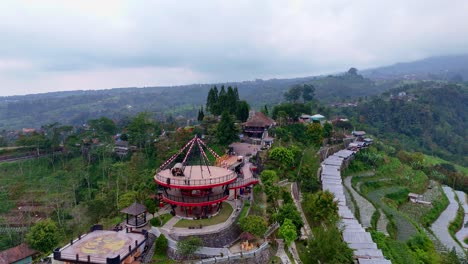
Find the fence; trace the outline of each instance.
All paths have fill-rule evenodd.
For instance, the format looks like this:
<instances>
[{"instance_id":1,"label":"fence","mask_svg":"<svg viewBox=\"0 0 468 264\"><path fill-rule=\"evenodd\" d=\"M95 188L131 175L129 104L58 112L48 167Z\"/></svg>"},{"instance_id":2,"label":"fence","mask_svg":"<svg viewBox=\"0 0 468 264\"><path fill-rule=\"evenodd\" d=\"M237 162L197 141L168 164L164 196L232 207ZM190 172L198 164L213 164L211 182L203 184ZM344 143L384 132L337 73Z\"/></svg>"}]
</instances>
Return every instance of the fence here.
<instances>
[{"instance_id":1,"label":"fence","mask_svg":"<svg viewBox=\"0 0 468 264\"><path fill-rule=\"evenodd\" d=\"M180 177L180 179L178 179L174 177L167 177L162 175L158 172L155 177L158 183L159 183L164 186L207 186L216 184L220 184L228 182L236 178L237 174L234 172L231 173L222 177L210 178L212 177L205 179L192 179L185 177Z\"/></svg>"},{"instance_id":2,"label":"fence","mask_svg":"<svg viewBox=\"0 0 468 264\"><path fill-rule=\"evenodd\" d=\"M245 259L251 258L255 257L263 251L269 248L269 246L268 242L264 242L260 247L252 251L244 253L239 253L227 256L208 258L210 259L204 259L196 263L203 264L208 264L221 262L225 261L229 261Z\"/></svg>"}]
</instances>

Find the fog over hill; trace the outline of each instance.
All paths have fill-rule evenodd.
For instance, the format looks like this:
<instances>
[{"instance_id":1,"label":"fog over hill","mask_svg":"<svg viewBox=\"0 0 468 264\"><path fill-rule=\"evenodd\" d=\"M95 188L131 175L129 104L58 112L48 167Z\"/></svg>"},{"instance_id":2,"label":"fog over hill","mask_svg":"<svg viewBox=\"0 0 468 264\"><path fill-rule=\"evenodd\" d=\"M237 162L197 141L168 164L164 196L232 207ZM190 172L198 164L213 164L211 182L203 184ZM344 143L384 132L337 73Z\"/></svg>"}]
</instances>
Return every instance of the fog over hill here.
<instances>
[{"instance_id":1,"label":"fog over hill","mask_svg":"<svg viewBox=\"0 0 468 264\"><path fill-rule=\"evenodd\" d=\"M410 62L397 63L389 66L380 67L372 69L368 69L361 72L364 76L374 79L398 79L402 78L423 79L457 81L468 80L468 54L461 55L455 55L432 57Z\"/></svg>"}]
</instances>

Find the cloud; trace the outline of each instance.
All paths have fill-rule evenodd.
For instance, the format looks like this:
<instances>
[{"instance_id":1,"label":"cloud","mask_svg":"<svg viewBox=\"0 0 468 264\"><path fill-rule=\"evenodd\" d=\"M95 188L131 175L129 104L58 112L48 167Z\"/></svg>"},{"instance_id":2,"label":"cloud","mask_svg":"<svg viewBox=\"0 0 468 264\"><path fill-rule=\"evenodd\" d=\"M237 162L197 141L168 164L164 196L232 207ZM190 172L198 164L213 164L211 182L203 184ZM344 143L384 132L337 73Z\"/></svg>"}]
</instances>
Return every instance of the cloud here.
<instances>
[{"instance_id":1,"label":"cloud","mask_svg":"<svg viewBox=\"0 0 468 264\"><path fill-rule=\"evenodd\" d=\"M72 89L106 88L138 85L143 82L152 85L231 80L240 80L280 76L295 76L342 71L352 66L364 68L436 55L468 52L468 24L463 22L468 11L468 2L463 0L446 1L436 0L395 1L347 0L313 1L82 1L58 1L1 1L0 11L0 81L9 85L10 89L0 88L0 95L15 93L32 92ZM133 73L125 76L111 77L109 73L119 73L119 71ZM74 84L65 84L66 80L75 80ZM173 74L180 71L188 74Z\"/></svg>"}]
</instances>

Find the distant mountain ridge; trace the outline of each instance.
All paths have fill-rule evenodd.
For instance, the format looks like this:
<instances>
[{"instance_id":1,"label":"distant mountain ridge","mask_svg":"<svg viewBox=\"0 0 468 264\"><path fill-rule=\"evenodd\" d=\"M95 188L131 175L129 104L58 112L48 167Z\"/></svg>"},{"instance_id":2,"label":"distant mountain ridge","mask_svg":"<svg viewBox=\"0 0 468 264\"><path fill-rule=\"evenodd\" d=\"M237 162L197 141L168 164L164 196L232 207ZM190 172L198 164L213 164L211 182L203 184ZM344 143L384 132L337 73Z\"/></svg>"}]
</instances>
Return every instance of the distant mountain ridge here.
<instances>
[{"instance_id":1,"label":"distant mountain ridge","mask_svg":"<svg viewBox=\"0 0 468 264\"><path fill-rule=\"evenodd\" d=\"M468 54L463 54L461 55L455 55L431 57L411 62L398 63L391 65L372 69L368 69L361 71L361 74L366 77L373 79L407 79L430 80L464 81L468 81Z\"/></svg>"},{"instance_id":2,"label":"distant mountain ridge","mask_svg":"<svg viewBox=\"0 0 468 264\"><path fill-rule=\"evenodd\" d=\"M297 78L261 80L212 84L197 84L178 86L148 87L140 88L135 87L100 90L81 90L16 96L0 97L0 129L8 130L29 127L37 128L48 123L59 122L63 124L82 124L91 119L103 116L114 119L121 119L143 111L155 112L156 117L162 119L170 115L194 118L200 107L205 105L208 91L214 85L234 86L238 88L241 99L246 101L255 109L259 109L266 105L272 106L283 101L283 93L293 85L307 83L315 85L315 97L324 103L330 103L353 100L362 97L377 95L390 89L397 85L400 79L407 79L408 74L416 79L449 79L468 80L468 55L429 58L421 61L405 63L362 71L359 75L346 73L336 75L303 77ZM376 82L375 79L383 79L387 81Z\"/></svg>"}]
</instances>

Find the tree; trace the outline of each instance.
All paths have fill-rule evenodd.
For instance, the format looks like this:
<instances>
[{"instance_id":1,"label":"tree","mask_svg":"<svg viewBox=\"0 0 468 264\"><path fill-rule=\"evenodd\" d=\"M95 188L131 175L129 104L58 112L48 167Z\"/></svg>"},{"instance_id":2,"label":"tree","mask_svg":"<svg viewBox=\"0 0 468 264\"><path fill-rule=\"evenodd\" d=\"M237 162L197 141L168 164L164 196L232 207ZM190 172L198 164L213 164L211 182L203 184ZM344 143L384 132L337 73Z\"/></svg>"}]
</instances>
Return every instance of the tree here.
<instances>
[{"instance_id":1,"label":"tree","mask_svg":"<svg viewBox=\"0 0 468 264\"><path fill-rule=\"evenodd\" d=\"M297 120L300 115L304 113L308 113L312 111L310 105L305 104L301 103L284 103L282 104L276 105L273 109L272 113L272 117L273 119L277 119L279 111L283 111L288 115L286 116L294 120Z\"/></svg>"},{"instance_id":2,"label":"tree","mask_svg":"<svg viewBox=\"0 0 468 264\"><path fill-rule=\"evenodd\" d=\"M349 72L346 72L350 75L357 75L358 70L356 68L352 67L347 71Z\"/></svg>"},{"instance_id":3,"label":"tree","mask_svg":"<svg viewBox=\"0 0 468 264\"><path fill-rule=\"evenodd\" d=\"M101 135L105 137L107 139L113 135L117 132L117 128L114 122L110 119L105 117L100 117L102 118L89 120L88 123L97 135Z\"/></svg>"},{"instance_id":4,"label":"tree","mask_svg":"<svg viewBox=\"0 0 468 264\"><path fill-rule=\"evenodd\" d=\"M157 123L152 120L149 113L145 112L142 112L132 119L130 123L127 128L129 137L131 144L137 145L140 149L152 142L151 138L160 133L160 129Z\"/></svg>"},{"instance_id":5,"label":"tree","mask_svg":"<svg viewBox=\"0 0 468 264\"><path fill-rule=\"evenodd\" d=\"M246 101L242 100L242 101L237 102L237 106L236 115L237 119L243 122L247 121L249 114L250 107L248 103Z\"/></svg>"},{"instance_id":6,"label":"tree","mask_svg":"<svg viewBox=\"0 0 468 264\"><path fill-rule=\"evenodd\" d=\"M293 223L296 228L297 232L298 233L299 233L302 226L303 226L303 222L300 214L294 204L290 203L283 205L275 216L276 221L282 224L284 223L285 219L290 219Z\"/></svg>"},{"instance_id":7,"label":"tree","mask_svg":"<svg viewBox=\"0 0 468 264\"><path fill-rule=\"evenodd\" d=\"M224 86L223 84L218 95L218 102L216 112L217 116L218 115L222 114L222 112L227 111L229 112L229 108L227 108L228 100L228 96Z\"/></svg>"},{"instance_id":8,"label":"tree","mask_svg":"<svg viewBox=\"0 0 468 264\"><path fill-rule=\"evenodd\" d=\"M304 83L303 88L302 95L304 102L308 102L313 100L314 99L315 91L315 87L313 85L305 84Z\"/></svg>"},{"instance_id":9,"label":"tree","mask_svg":"<svg viewBox=\"0 0 468 264\"><path fill-rule=\"evenodd\" d=\"M225 111L221 116L221 119L217 127L216 135L219 143L225 145L227 145L237 140L238 140L238 132L234 124L234 120L233 119L229 113Z\"/></svg>"},{"instance_id":10,"label":"tree","mask_svg":"<svg viewBox=\"0 0 468 264\"><path fill-rule=\"evenodd\" d=\"M294 161L294 155L290 149L283 147L274 147L269 153L269 157L270 159L278 162L280 167L284 170L285 169L292 165Z\"/></svg>"},{"instance_id":11,"label":"tree","mask_svg":"<svg viewBox=\"0 0 468 264\"><path fill-rule=\"evenodd\" d=\"M100 220L105 217L109 214L109 207L107 203L101 199L94 199L87 202L87 211L89 216L90 216L92 223L99 223Z\"/></svg>"},{"instance_id":12,"label":"tree","mask_svg":"<svg viewBox=\"0 0 468 264\"><path fill-rule=\"evenodd\" d=\"M323 127L323 137L326 138L330 138L332 135L333 126L328 122L326 122Z\"/></svg>"},{"instance_id":13,"label":"tree","mask_svg":"<svg viewBox=\"0 0 468 264\"><path fill-rule=\"evenodd\" d=\"M197 120L201 122L202 120L203 122L204 117L204 113L203 108L202 106L198 113Z\"/></svg>"},{"instance_id":14,"label":"tree","mask_svg":"<svg viewBox=\"0 0 468 264\"><path fill-rule=\"evenodd\" d=\"M154 215L157 211L158 213L158 208L154 200L152 199L149 199L145 200L145 207L146 207L148 212L154 217Z\"/></svg>"},{"instance_id":15,"label":"tree","mask_svg":"<svg viewBox=\"0 0 468 264\"><path fill-rule=\"evenodd\" d=\"M322 134L323 134L322 130L322 126L318 123L314 123L307 126L307 134L311 143L316 146L321 146L322 144L323 139Z\"/></svg>"},{"instance_id":16,"label":"tree","mask_svg":"<svg viewBox=\"0 0 468 264\"><path fill-rule=\"evenodd\" d=\"M208 95L206 105L206 110L210 112L211 114L216 115L218 107L219 102L218 101L218 91L216 86L214 86L214 87L210 89Z\"/></svg>"},{"instance_id":17,"label":"tree","mask_svg":"<svg viewBox=\"0 0 468 264\"><path fill-rule=\"evenodd\" d=\"M263 184L265 184L269 182L274 183L275 183L279 180L278 179L276 172L273 170L263 170L260 175L260 178Z\"/></svg>"},{"instance_id":18,"label":"tree","mask_svg":"<svg viewBox=\"0 0 468 264\"><path fill-rule=\"evenodd\" d=\"M297 235L296 228L293 223L292 220L286 218L283 223L280 227L279 230L279 234L285 241L288 247L290 246L293 241L297 238Z\"/></svg>"},{"instance_id":19,"label":"tree","mask_svg":"<svg viewBox=\"0 0 468 264\"><path fill-rule=\"evenodd\" d=\"M244 232L248 232L258 237L260 237L264 235L268 228L267 222L262 218L263 217L253 215L249 215L241 219L239 222L241 228Z\"/></svg>"},{"instance_id":20,"label":"tree","mask_svg":"<svg viewBox=\"0 0 468 264\"><path fill-rule=\"evenodd\" d=\"M125 208L137 201L137 199L138 193L135 191L128 191L120 196L118 202L118 206L120 210Z\"/></svg>"},{"instance_id":21,"label":"tree","mask_svg":"<svg viewBox=\"0 0 468 264\"><path fill-rule=\"evenodd\" d=\"M226 110L230 113L235 113L237 109L238 103L238 99L237 101L236 95L232 87L230 85L227 90L224 108Z\"/></svg>"},{"instance_id":22,"label":"tree","mask_svg":"<svg viewBox=\"0 0 468 264\"><path fill-rule=\"evenodd\" d=\"M330 225L325 227L321 226L312 229L313 237L309 239L308 246L308 258L314 263L320 262L321 263L353 263L353 251L342 239L341 233L335 225Z\"/></svg>"},{"instance_id":23,"label":"tree","mask_svg":"<svg viewBox=\"0 0 468 264\"><path fill-rule=\"evenodd\" d=\"M290 102L294 102L293 103L298 101L301 96L302 92L302 87L298 85L296 85L290 88L289 89L289 90L284 93L284 99Z\"/></svg>"},{"instance_id":24,"label":"tree","mask_svg":"<svg viewBox=\"0 0 468 264\"><path fill-rule=\"evenodd\" d=\"M59 241L59 231L57 225L52 220L48 219L36 224L30 229L26 236L26 240L30 247L41 252L45 254L51 252L58 243Z\"/></svg>"},{"instance_id":25,"label":"tree","mask_svg":"<svg viewBox=\"0 0 468 264\"><path fill-rule=\"evenodd\" d=\"M168 241L166 237L161 233L159 237L156 239L155 244L155 252L158 254L162 253L166 253L168 245Z\"/></svg>"},{"instance_id":26,"label":"tree","mask_svg":"<svg viewBox=\"0 0 468 264\"><path fill-rule=\"evenodd\" d=\"M305 199L308 203L304 203L304 210L311 220L313 225L319 226L323 223L329 223L333 224L337 222L339 218L338 215L338 203L334 200L334 196L331 192L327 191L324 192L320 191L313 194L307 194Z\"/></svg>"},{"instance_id":27,"label":"tree","mask_svg":"<svg viewBox=\"0 0 468 264\"><path fill-rule=\"evenodd\" d=\"M202 240L198 237L194 236L191 236L185 239L177 241L177 253L185 257L190 258L199 248L203 246L203 244Z\"/></svg>"},{"instance_id":28,"label":"tree","mask_svg":"<svg viewBox=\"0 0 468 264\"><path fill-rule=\"evenodd\" d=\"M263 113L267 116L269 115L269 111L267 106L266 103L261 111Z\"/></svg>"}]
</instances>

